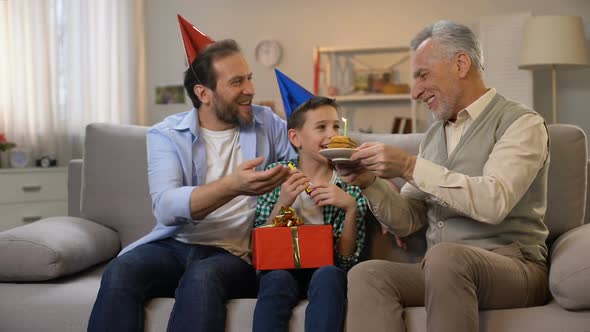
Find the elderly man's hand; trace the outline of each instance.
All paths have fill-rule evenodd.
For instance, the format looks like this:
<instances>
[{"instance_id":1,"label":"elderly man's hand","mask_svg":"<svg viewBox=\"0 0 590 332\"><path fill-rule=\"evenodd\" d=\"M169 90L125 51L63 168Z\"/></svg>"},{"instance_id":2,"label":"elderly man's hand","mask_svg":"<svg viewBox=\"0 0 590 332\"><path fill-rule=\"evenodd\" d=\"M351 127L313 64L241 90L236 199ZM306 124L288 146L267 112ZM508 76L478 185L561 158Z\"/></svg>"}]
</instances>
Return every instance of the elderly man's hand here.
<instances>
[{"instance_id":1,"label":"elderly man's hand","mask_svg":"<svg viewBox=\"0 0 590 332\"><path fill-rule=\"evenodd\" d=\"M370 142L362 144L357 152L352 153L351 160L357 161L366 169L372 172L382 178L390 178L401 177L407 180L412 180L412 176L416 160L416 157L410 154L404 150L399 148L381 143Z\"/></svg>"}]
</instances>

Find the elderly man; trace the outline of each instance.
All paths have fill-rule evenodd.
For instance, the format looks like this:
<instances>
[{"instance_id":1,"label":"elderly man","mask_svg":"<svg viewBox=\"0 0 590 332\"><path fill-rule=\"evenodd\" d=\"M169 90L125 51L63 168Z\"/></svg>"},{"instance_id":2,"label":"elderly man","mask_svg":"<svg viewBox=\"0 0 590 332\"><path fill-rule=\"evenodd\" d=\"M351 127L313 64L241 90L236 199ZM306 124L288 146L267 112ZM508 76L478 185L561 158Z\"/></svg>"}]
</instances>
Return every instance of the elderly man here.
<instances>
[{"instance_id":1,"label":"elderly man","mask_svg":"<svg viewBox=\"0 0 590 332\"><path fill-rule=\"evenodd\" d=\"M349 273L347 331L406 331L403 314L404 306L426 306L428 331L478 331L478 309L498 309L539 305L545 303L549 293L548 289L545 240L549 232L543 222L546 209L546 193L548 164L548 132L543 118L525 106L508 100L492 89L487 88L482 78L483 60L479 43L468 27L448 21L440 21L422 30L411 42L414 83L411 96L426 103L437 120L426 133L417 157L395 147L377 143L365 143L351 158L359 162L356 167L339 168L340 175L346 181L360 186L377 218L394 234L404 237L426 226L428 249L421 264L406 264L384 261L368 261L355 266ZM402 177L408 182L398 194L385 178Z\"/></svg>"}]
</instances>

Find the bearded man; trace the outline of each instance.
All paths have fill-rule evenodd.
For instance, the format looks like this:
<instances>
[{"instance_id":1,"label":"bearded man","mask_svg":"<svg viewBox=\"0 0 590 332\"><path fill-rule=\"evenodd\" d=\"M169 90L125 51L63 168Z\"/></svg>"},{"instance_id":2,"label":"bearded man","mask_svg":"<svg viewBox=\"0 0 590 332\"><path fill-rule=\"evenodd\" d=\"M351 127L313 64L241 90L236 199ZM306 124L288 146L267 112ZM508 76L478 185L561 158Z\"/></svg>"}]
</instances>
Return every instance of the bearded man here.
<instances>
[{"instance_id":1,"label":"bearded man","mask_svg":"<svg viewBox=\"0 0 590 332\"><path fill-rule=\"evenodd\" d=\"M256 196L270 191L281 184L289 175L289 168L277 167L261 172L268 164L295 157L287 139L286 124L267 107L251 105L255 91L249 67L236 42L231 39L210 43L194 58L185 74L184 85L195 107L190 111L170 116L152 127L147 134L149 188L157 224L150 233L122 250L121 254L107 265L89 323L89 331L144 331L144 305L153 297L175 297L175 302L168 324L168 331L225 331L226 303L231 298L256 297L256 274L250 263L250 236L255 213Z\"/></svg>"}]
</instances>

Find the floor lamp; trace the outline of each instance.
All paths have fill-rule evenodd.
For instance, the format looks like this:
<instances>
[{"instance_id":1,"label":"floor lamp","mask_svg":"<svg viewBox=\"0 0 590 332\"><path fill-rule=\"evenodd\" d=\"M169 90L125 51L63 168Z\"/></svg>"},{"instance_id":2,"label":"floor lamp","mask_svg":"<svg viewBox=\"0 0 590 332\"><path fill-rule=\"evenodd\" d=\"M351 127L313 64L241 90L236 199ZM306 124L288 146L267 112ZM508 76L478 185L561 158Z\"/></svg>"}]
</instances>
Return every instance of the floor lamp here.
<instances>
[{"instance_id":1,"label":"floor lamp","mask_svg":"<svg viewBox=\"0 0 590 332\"><path fill-rule=\"evenodd\" d=\"M589 64L589 60L587 42L585 36L582 18L578 16L533 16L527 20L525 28L522 50L521 62L519 68L533 70L547 68L551 68L552 72L552 97L553 105L552 122L557 124L557 68L571 68L584 66Z\"/></svg>"}]
</instances>

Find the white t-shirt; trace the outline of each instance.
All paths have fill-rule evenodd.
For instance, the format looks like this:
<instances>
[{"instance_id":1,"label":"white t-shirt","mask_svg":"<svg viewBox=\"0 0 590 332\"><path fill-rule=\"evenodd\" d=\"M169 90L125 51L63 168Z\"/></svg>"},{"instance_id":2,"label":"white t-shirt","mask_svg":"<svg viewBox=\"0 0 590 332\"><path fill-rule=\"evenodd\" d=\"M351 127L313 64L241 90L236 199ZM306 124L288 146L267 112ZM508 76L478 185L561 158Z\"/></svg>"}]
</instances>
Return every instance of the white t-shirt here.
<instances>
[{"instance_id":1,"label":"white t-shirt","mask_svg":"<svg viewBox=\"0 0 590 332\"><path fill-rule=\"evenodd\" d=\"M184 225L177 233L174 238L180 242L217 246L225 249L237 256L249 261L250 237L255 212L256 196L237 196L211 213L204 219L195 225ZM239 140L239 132L238 128L222 131L212 131L200 127L201 136L206 146L207 169L206 184L215 181L234 172L243 160Z\"/></svg>"},{"instance_id":2,"label":"white t-shirt","mask_svg":"<svg viewBox=\"0 0 590 332\"><path fill-rule=\"evenodd\" d=\"M297 214L301 219L305 221L305 224L315 224L324 225L324 217L322 213L322 208L317 205L307 193L308 192L303 191L296 199L292 207L296 210ZM337 178L335 170L333 171L330 183L334 184Z\"/></svg>"}]
</instances>

